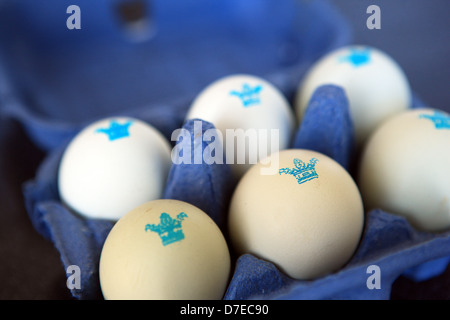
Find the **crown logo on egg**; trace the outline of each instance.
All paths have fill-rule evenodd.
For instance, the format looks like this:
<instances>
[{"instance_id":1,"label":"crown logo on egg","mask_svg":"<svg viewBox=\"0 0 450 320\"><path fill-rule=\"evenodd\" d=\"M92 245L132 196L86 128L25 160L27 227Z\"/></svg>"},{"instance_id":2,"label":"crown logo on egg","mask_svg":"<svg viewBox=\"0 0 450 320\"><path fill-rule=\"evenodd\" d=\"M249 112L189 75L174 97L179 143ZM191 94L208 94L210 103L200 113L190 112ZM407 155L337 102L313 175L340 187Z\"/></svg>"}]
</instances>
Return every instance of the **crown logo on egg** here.
<instances>
[{"instance_id":1,"label":"crown logo on egg","mask_svg":"<svg viewBox=\"0 0 450 320\"><path fill-rule=\"evenodd\" d=\"M299 159L295 158L293 161L295 167L293 169L289 168L285 168L279 169L279 174L288 174L294 176L297 180L298 184L301 184L311 180L319 177L315 169L315 165L319 160L315 158L310 159L308 164Z\"/></svg>"},{"instance_id":2,"label":"crown logo on egg","mask_svg":"<svg viewBox=\"0 0 450 320\"><path fill-rule=\"evenodd\" d=\"M158 233L164 246L168 245L175 242L181 241L185 237L182 228L181 224L184 219L188 217L186 213L182 212L178 214L174 220L168 213L163 212L160 216L160 224L157 225L153 224L147 224L145 227L145 231L151 230L150 231Z\"/></svg>"},{"instance_id":3,"label":"crown logo on egg","mask_svg":"<svg viewBox=\"0 0 450 320\"><path fill-rule=\"evenodd\" d=\"M450 129L450 116L438 111L434 111L433 115L423 114L419 115L419 118L425 118L431 120L434 124L436 129Z\"/></svg>"},{"instance_id":4,"label":"crown logo on egg","mask_svg":"<svg viewBox=\"0 0 450 320\"><path fill-rule=\"evenodd\" d=\"M132 121L128 121L122 124L121 124L115 120L111 120L108 128L100 128L96 130L96 132L101 133L103 133L107 135L109 140L112 141L120 139L129 136L129 128L132 123Z\"/></svg>"},{"instance_id":5,"label":"crown logo on egg","mask_svg":"<svg viewBox=\"0 0 450 320\"><path fill-rule=\"evenodd\" d=\"M347 54L347 55L339 57L339 62L347 62L351 64L355 67L358 67L369 63L371 59L370 54L370 49L368 48L351 48Z\"/></svg>"},{"instance_id":6,"label":"crown logo on egg","mask_svg":"<svg viewBox=\"0 0 450 320\"><path fill-rule=\"evenodd\" d=\"M256 105L260 103L260 98L259 96L262 89L262 85L257 85L253 87L246 83L245 82L242 86L242 90L238 91L234 90L230 91L230 95L239 97L240 98L244 107L248 107L254 105Z\"/></svg>"}]
</instances>

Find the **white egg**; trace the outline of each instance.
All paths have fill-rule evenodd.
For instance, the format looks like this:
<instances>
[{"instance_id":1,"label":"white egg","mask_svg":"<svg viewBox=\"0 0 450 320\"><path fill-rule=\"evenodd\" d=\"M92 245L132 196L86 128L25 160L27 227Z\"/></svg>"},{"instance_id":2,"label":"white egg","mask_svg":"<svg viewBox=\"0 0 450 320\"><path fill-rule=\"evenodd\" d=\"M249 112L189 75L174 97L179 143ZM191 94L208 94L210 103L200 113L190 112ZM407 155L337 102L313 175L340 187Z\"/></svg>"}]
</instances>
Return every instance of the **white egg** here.
<instances>
[{"instance_id":1,"label":"white egg","mask_svg":"<svg viewBox=\"0 0 450 320\"><path fill-rule=\"evenodd\" d=\"M364 212L361 198L358 188L349 173L334 160L318 152L300 149L289 149L270 155L271 161L278 162L278 169L275 174L265 174L262 170L266 165L259 163L251 168L240 180L231 200L228 223L230 238L238 254L249 253L273 263L290 277L302 280L313 279L335 271L344 266L353 255L359 243L364 223Z\"/></svg>"},{"instance_id":2,"label":"white egg","mask_svg":"<svg viewBox=\"0 0 450 320\"><path fill-rule=\"evenodd\" d=\"M222 141L227 157L227 163L231 165L232 170L236 177L240 177L249 167L272 152L288 148L292 137L295 124L295 118L293 110L284 96L276 87L267 81L257 76L242 74L236 74L219 79L208 85L193 101L185 119L201 119L212 123L221 134Z\"/></svg>"},{"instance_id":3,"label":"white egg","mask_svg":"<svg viewBox=\"0 0 450 320\"><path fill-rule=\"evenodd\" d=\"M374 133L369 140L361 157L358 182L367 209L380 208L391 213L401 215L407 218L413 226L418 229L433 232L438 232L450 229L450 114L431 108L409 110L385 121Z\"/></svg>"},{"instance_id":4,"label":"white egg","mask_svg":"<svg viewBox=\"0 0 450 320\"><path fill-rule=\"evenodd\" d=\"M121 218L113 227L104 244L100 257L99 272L101 288L104 298L110 300L204 300L221 299L225 292L230 273L230 256L227 244L223 235L218 227L208 215L196 207L185 202L174 200L156 200L144 204L134 209Z\"/></svg>"},{"instance_id":5,"label":"white egg","mask_svg":"<svg viewBox=\"0 0 450 320\"><path fill-rule=\"evenodd\" d=\"M89 125L76 135L66 148L61 159L58 175L58 185L61 201L70 209L84 217L116 220L133 208L147 201L161 198L171 163L171 150L169 142L154 128L141 120L123 117L103 119Z\"/></svg>"},{"instance_id":6,"label":"white egg","mask_svg":"<svg viewBox=\"0 0 450 320\"><path fill-rule=\"evenodd\" d=\"M364 142L377 125L389 117L410 107L411 103L411 92L408 80L403 70L392 58L385 53L373 47L352 45L340 48L326 55L313 65L299 85L295 102L295 108L298 120L301 120L313 93L319 85L332 84L340 86L344 89L349 101L350 112L354 125L356 142L358 146Z\"/></svg>"}]
</instances>

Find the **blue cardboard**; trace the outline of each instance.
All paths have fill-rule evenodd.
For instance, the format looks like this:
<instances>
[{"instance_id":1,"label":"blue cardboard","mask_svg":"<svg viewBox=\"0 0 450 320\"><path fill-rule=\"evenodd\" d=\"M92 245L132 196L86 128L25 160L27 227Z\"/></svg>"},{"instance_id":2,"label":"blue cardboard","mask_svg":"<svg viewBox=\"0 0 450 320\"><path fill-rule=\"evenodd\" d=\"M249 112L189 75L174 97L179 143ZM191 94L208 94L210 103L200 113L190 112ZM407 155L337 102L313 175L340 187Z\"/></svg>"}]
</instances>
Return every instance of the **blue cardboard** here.
<instances>
[{"instance_id":1,"label":"blue cardboard","mask_svg":"<svg viewBox=\"0 0 450 320\"><path fill-rule=\"evenodd\" d=\"M158 120L157 128L168 135L182 124L182 119L192 99L207 85L218 78L236 73L248 73L266 78L287 95L291 95L308 66L327 52L349 42L351 35L348 23L327 0L309 1L287 0L283 1L237 0L216 1L200 0L139 0L147 8L144 12L152 29L150 36L139 41L124 31L118 5L126 1L92 0L80 0L76 3L81 11L81 30L71 30L66 27L66 21L71 16L65 12L73 2L68 0L46 0L45 5L37 1L3 0L0 12L0 88L1 97L0 112L19 121L39 147L46 151L56 148L75 132L93 120L110 115L140 113L144 109L151 113L152 121Z\"/></svg>"},{"instance_id":2,"label":"blue cardboard","mask_svg":"<svg viewBox=\"0 0 450 320\"><path fill-rule=\"evenodd\" d=\"M225 154L223 154L223 158L220 163L216 163L211 157L211 152L204 152L208 147L210 143L203 139L204 133L209 130L216 130L214 126L209 122L198 119L191 119L184 124L183 128L187 134L184 138L176 141L179 143L187 143L183 139L187 138L190 139L191 152L189 163L179 162L179 158L175 159L170 170L164 195L164 199L174 199L184 201L193 204L208 214L215 222L223 232L226 232L226 215L230 198L235 181L232 174L229 165L225 163ZM217 148L223 148L221 143L217 143ZM197 133L196 125L200 127ZM200 158L201 162L195 159Z\"/></svg>"},{"instance_id":3,"label":"blue cardboard","mask_svg":"<svg viewBox=\"0 0 450 320\"><path fill-rule=\"evenodd\" d=\"M438 234L420 232L411 227L404 218L379 210L374 210L367 213L363 235L359 247L348 264L341 269L322 278L305 281L291 279L270 262L262 260L249 254L236 257L236 264L224 298L228 300L255 299L389 299L392 284L398 276L405 274L418 281L438 275L447 264L450 253L450 232ZM24 188L24 194L31 221L40 233L55 244L60 253L64 266L78 265L88 276L80 289L71 289L73 296L80 299L102 299L98 281L98 262L102 245L113 223L108 221L85 219L76 216L61 205L56 189L57 169L64 148L60 148L50 155L41 166L34 181L28 182ZM220 164L205 164L204 159L198 164L173 164L169 174L164 197L186 201L202 208L221 228L226 236L226 224L227 204L235 182L231 177L229 166ZM199 151L203 154L208 145L195 130L195 121L201 121L202 134L205 130L214 129L214 125L205 121L195 119L185 122L182 128L188 132L195 147L191 149L191 159L194 160L194 153ZM367 282L370 277L370 266L379 267L381 287L371 289ZM320 97L325 97L330 105L335 103L319 91L331 90L327 85L319 88L310 103L320 103ZM348 112L348 105L337 99L335 108L342 108L343 115ZM314 111L305 115L306 122L309 116L316 118L318 116ZM323 135L331 137L335 127L329 126L329 135ZM337 152L334 156L338 158L346 158ZM333 117L333 113L322 113L329 117ZM346 130L351 130L352 125L348 125ZM330 88L335 93L337 88ZM304 137L313 136L305 133Z\"/></svg>"},{"instance_id":4,"label":"blue cardboard","mask_svg":"<svg viewBox=\"0 0 450 320\"><path fill-rule=\"evenodd\" d=\"M295 137L293 144L293 148L308 149L314 150L322 153L334 159L342 166L348 170L352 162L355 142L353 125L348 106L348 100L344 90L341 87L333 85L323 85L314 91Z\"/></svg>"},{"instance_id":5,"label":"blue cardboard","mask_svg":"<svg viewBox=\"0 0 450 320\"><path fill-rule=\"evenodd\" d=\"M57 190L57 171L62 152L72 137L87 124L100 118L121 115L137 117L154 126L170 141L174 130L182 127L192 133L192 123L184 123L185 113L195 95L208 84L220 77L235 73L248 73L263 77L275 84L290 101L301 78L312 63L331 50L349 43L351 39L349 26L328 1L284 1L232 0L211 2L206 0L186 1L142 0L147 6L152 30L145 39L130 37L109 1L77 0L83 15L82 30L70 30L65 27L68 14L62 14L72 2L67 0L49 0L44 7L39 1L3 0L0 12L0 114L15 119L21 123L34 143L47 153L34 178L26 183L23 190L27 211L35 229L57 248L64 268L78 265L83 273L81 288L69 289L76 299L102 299L98 276L98 262L103 243L113 225L111 221L86 219L75 215L61 204ZM347 266L325 277L309 281L299 281L288 278L271 263L248 254L235 258L235 267L224 299L388 299L392 282L402 274L419 281L438 275L448 263L450 233L430 234L416 232L403 218L378 210L367 213L364 232L359 248ZM353 149L352 126L348 113L348 104L341 88L327 86L316 91L301 126L297 130L292 147L308 148L326 153L345 167L351 163ZM225 230L227 200L233 186L227 166L188 165L173 165L168 178L164 197L188 201L202 208ZM367 281L370 276L367 268L374 265L381 269L381 289L369 289ZM204 122L205 129L215 125ZM202 142L199 146L202 150L208 146Z\"/></svg>"}]
</instances>

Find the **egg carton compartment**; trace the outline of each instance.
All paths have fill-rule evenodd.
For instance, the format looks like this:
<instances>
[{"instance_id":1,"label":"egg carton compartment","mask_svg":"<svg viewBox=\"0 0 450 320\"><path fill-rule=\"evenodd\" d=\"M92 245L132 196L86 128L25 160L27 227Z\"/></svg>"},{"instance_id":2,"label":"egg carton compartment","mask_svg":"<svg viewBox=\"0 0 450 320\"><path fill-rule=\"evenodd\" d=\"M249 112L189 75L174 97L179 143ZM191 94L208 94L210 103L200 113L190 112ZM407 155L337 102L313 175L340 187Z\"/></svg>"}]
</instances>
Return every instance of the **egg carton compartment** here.
<instances>
[{"instance_id":1,"label":"egg carton compartment","mask_svg":"<svg viewBox=\"0 0 450 320\"><path fill-rule=\"evenodd\" d=\"M65 22L71 16L65 12L72 3L67 0L50 0L44 4L2 0L0 14L0 96L4 102L0 106L0 112L17 119L23 124L32 140L44 150L52 150L93 119L120 113L137 114L150 122L170 139L170 134L182 124L184 114L192 98L206 85L216 79L232 73L247 73L265 77L288 95L308 66L326 52L348 42L351 36L347 23L328 1L242 1L236 0L224 1L104 0L96 1L82 0L76 3L80 9L81 29L69 30ZM135 23L140 23L143 35L138 36L129 30Z\"/></svg>"},{"instance_id":2,"label":"egg carton compartment","mask_svg":"<svg viewBox=\"0 0 450 320\"><path fill-rule=\"evenodd\" d=\"M136 117L149 123L162 132L169 141L173 130L183 127L192 133L192 122L183 123L185 114L194 96L209 83L225 75L236 73L259 75L275 85L291 100L300 80L309 66L326 53L351 41L348 25L327 1L268 1L263 3L254 1L222 1L212 5L207 1L140 1L148 7L151 20L144 40L131 33L110 6L124 1L78 1L83 11L82 30L68 30L65 26L68 15L61 15L71 3L67 1L54 1L36 11L37 3L22 4L12 1L1 2L0 33L0 112L21 122L33 141L48 153L33 179L24 185L25 204L34 227L44 237L53 243L60 254L63 266L78 265L82 271L81 288L69 289L76 299L102 299L98 276L98 265L102 246L114 223L110 221L82 218L68 211L62 204L58 195L57 176L60 159L71 138L87 124L99 118L121 115ZM297 281L285 275L273 264L248 254L233 258L233 273L224 299L389 299L392 282L402 274L418 281L440 274L448 265L450 253L450 233L431 234L414 230L404 218L379 210L373 210L366 214L364 232L358 250L348 264L330 275L312 281ZM209 214L226 234L226 211L235 183L231 178L229 165L172 165L163 197L182 200L195 205ZM339 87L325 87L318 89L315 102L327 101L328 112L310 111L303 121L313 124L322 123L328 134L314 134L317 125L303 126L297 130L291 148L309 148L328 155L347 168L351 167L354 147L352 125L348 115L348 105ZM366 285L368 267L373 265L381 268L381 290L369 290ZM203 130L213 128L213 124L203 121ZM416 100L412 108L422 105Z\"/></svg>"},{"instance_id":3,"label":"egg carton compartment","mask_svg":"<svg viewBox=\"0 0 450 320\"><path fill-rule=\"evenodd\" d=\"M392 283L401 275L420 281L438 275L445 270L450 260L450 232L436 234L416 230L403 218L381 210L373 210L366 213L364 230L358 249L350 261L340 270L318 279L307 281L294 280L283 273L272 263L249 254L234 257L233 273L224 299L230 300L251 299L389 299ZM64 266L77 265L83 272L81 289L71 289L73 296L80 299L102 299L98 276L98 264L103 243L114 223L106 220L82 218L68 211L60 202L57 190L57 175L59 163L65 146L63 145L48 156L39 169L36 179L25 184L24 191L28 211L34 226L44 237L53 242L60 253ZM235 182L227 164L208 164L204 163L196 165L184 164L172 164L163 198L186 201L208 213L226 235L226 223L227 207ZM346 167L351 166L353 154L353 131L344 92L340 87L326 85L318 88L311 102L317 108L309 108L304 121L311 124L327 122L327 133L320 138L313 132L318 130L316 125L304 126L298 130L292 148L303 148L308 145L314 145L316 150L328 155ZM382 272L380 289L369 290L367 284L369 266L377 266ZM202 150L209 145L199 136L194 134L194 120L186 122L183 127L191 133L193 144L195 139ZM202 130L215 129L211 123L203 121Z\"/></svg>"}]
</instances>

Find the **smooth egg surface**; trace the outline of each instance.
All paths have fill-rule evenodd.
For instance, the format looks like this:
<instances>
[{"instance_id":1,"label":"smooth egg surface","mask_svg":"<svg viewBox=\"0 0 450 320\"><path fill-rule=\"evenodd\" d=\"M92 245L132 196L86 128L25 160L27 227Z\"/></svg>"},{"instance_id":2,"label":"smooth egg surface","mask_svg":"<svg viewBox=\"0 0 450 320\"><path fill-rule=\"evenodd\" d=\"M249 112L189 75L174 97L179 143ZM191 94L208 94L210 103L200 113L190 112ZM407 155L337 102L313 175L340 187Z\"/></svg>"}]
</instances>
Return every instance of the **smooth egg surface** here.
<instances>
[{"instance_id":1,"label":"smooth egg surface","mask_svg":"<svg viewBox=\"0 0 450 320\"><path fill-rule=\"evenodd\" d=\"M128 213L117 222L106 239L101 253L99 269L101 288L104 298L111 300L198 300L221 299L225 292L230 272L230 256L227 244L219 228L206 213L194 206L185 202L176 200L154 200L141 205Z\"/></svg>"},{"instance_id":2,"label":"smooth egg surface","mask_svg":"<svg viewBox=\"0 0 450 320\"><path fill-rule=\"evenodd\" d=\"M384 122L373 134L366 145L360 161L358 183L367 209L380 208L394 214L405 216L413 226L424 231L438 232L450 229L450 114L436 109L425 108L408 110Z\"/></svg>"},{"instance_id":3,"label":"smooth egg surface","mask_svg":"<svg viewBox=\"0 0 450 320\"><path fill-rule=\"evenodd\" d=\"M291 141L295 125L295 118L293 110L289 103L280 90L266 80L256 76L244 74L234 74L216 80L203 89L193 101L185 119L200 119L210 122L221 132L223 145L226 150L227 158L232 170L236 177L241 177L247 169L261 158L268 155L272 152L287 148Z\"/></svg>"},{"instance_id":4,"label":"smooth egg surface","mask_svg":"<svg viewBox=\"0 0 450 320\"><path fill-rule=\"evenodd\" d=\"M411 103L411 89L407 78L404 72L395 60L384 52L373 47L357 45L353 45L340 48L327 54L313 65L299 84L295 101L295 109L298 120L301 121L310 99L315 90L321 85L332 84L343 88L349 101L350 112L355 130L356 144L361 145L379 124L389 117L410 107Z\"/></svg>"},{"instance_id":5,"label":"smooth egg surface","mask_svg":"<svg viewBox=\"0 0 450 320\"><path fill-rule=\"evenodd\" d=\"M359 243L363 228L364 216L362 201L358 188L349 173L334 160L318 152L300 149L287 149L271 155L266 164L261 162L251 168L240 181L232 197L229 213L229 235L237 254L250 253L273 263L292 278L304 280L317 278L339 269L352 257ZM276 171L271 173L264 171L270 161L278 164Z\"/></svg>"}]
</instances>

